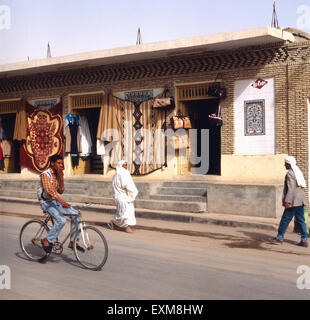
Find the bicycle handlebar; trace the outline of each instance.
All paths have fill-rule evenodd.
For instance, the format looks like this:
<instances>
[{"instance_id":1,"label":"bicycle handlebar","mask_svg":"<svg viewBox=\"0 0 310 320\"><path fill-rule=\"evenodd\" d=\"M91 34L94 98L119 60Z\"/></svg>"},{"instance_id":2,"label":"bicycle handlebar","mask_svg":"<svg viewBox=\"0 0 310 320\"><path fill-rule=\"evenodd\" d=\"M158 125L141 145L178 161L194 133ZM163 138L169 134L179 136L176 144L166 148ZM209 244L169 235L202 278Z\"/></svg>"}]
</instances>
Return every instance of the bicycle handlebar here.
<instances>
[{"instance_id":1,"label":"bicycle handlebar","mask_svg":"<svg viewBox=\"0 0 310 320\"><path fill-rule=\"evenodd\" d=\"M72 208L80 210L78 209L82 209L88 207L92 205L92 203L85 203L82 205L72 205Z\"/></svg>"}]
</instances>

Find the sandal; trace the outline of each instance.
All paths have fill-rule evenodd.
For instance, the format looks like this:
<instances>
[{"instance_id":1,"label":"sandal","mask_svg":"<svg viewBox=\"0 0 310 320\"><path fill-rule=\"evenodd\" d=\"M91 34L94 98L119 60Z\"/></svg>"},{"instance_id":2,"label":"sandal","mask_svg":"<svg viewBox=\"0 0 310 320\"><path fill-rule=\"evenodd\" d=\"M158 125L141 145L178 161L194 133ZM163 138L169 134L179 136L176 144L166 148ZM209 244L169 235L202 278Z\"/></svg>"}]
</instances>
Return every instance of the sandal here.
<instances>
[{"instance_id":1,"label":"sandal","mask_svg":"<svg viewBox=\"0 0 310 320\"><path fill-rule=\"evenodd\" d=\"M107 227L111 230L115 229L114 228L114 224L112 220L110 222L106 223Z\"/></svg>"}]
</instances>

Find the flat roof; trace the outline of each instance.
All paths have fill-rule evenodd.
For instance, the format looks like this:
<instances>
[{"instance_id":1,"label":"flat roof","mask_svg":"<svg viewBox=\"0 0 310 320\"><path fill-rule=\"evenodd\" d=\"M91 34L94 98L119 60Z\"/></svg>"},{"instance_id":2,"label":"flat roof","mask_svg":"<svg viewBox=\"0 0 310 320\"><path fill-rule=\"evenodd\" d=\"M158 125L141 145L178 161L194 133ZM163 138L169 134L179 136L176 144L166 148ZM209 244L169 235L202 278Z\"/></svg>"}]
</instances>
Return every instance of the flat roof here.
<instances>
[{"instance_id":1,"label":"flat roof","mask_svg":"<svg viewBox=\"0 0 310 320\"><path fill-rule=\"evenodd\" d=\"M255 46L288 41L293 43L295 40L294 35L282 29L278 29L270 27L260 27L249 29L187 38L151 43L116 48L56 57L26 61L0 65L0 77L22 75L65 70L82 68L103 65L108 65L149 59L153 59L174 56L190 53L195 53L220 50L228 50L246 46Z\"/></svg>"}]
</instances>

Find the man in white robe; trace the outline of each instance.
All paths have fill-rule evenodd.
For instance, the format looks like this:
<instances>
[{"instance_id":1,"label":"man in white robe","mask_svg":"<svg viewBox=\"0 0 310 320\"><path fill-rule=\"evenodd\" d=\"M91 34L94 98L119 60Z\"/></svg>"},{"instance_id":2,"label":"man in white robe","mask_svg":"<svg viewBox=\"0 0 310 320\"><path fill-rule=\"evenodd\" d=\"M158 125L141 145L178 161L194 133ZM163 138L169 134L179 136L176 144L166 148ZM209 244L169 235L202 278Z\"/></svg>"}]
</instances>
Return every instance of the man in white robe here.
<instances>
[{"instance_id":1,"label":"man in white robe","mask_svg":"<svg viewBox=\"0 0 310 320\"><path fill-rule=\"evenodd\" d=\"M138 191L130 174L127 168L127 164L125 160L122 160L117 163L116 172L112 180L112 184L114 195L115 202L117 207L116 213L114 219L110 221L110 227L113 229L121 229L131 234L132 230L130 226L135 226L136 222L134 207L134 201L138 193Z\"/></svg>"}]
</instances>

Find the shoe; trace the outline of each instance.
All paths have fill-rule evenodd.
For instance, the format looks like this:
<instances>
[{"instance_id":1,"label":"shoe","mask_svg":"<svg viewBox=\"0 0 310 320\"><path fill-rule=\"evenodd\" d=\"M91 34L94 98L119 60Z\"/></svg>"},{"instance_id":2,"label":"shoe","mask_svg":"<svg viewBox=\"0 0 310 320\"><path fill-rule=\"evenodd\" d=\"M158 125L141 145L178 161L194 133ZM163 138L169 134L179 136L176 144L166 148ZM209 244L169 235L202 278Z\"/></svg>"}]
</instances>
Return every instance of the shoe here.
<instances>
[{"instance_id":1,"label":"shoe","mask_svg":"<svg viewBox=\"0 0 310 320\"><path fill-rule=\"evenodd\" d=\"M81 252L85 252L85 249L80 246L77 244L76 247L77 250ZM71 241L68 246L68 248L72 249L73 251L73 244Z\"/></svg>"},{"instance_id":2,"label":"shoe","mask_svg":"<svg viewBox=\"0 0 310 320\"><path fill-rule=\"evenodd\" d=\"M53 246L53 244L48 242L49 241L45 238L40 240L42 241L41 242L43 250L48 254L51 253Z\"/></svg>"},{"instance_id":3,"label":"shoe","mask_svg":"<svg viewBox=\"0 0 310 320\"><path fill-rule=\"evenodd\" d=\"M106 224L109 229L112 230L114 229L114 224L112 220Z\"/></svg>"},{"instance_id":4,"label":"shoe","mask_svg":"<svg viewBox=\"0 0 310 320\"><path fill-rule=\"evenodd\" d=\"M281 244L284 242L282 241L281 241L276 238L272 238L268 240L270 241L270 242L274 244Z\"/></svg>"},{"instance_id":5,"label":"shoe","mask_svg":"<svg viewBox=\"0 0 310 320\"><path fill-rule=\"evenodd\" d=\"M133 233L133 231L130 226L127 226L124 231L127 233Z\"/></svg>"},{"instance_id":6,"label":"shoe","mask_svg":"<svg viewBox=\"0 0 310 320\"><path fill-rule=\"evenodd\" d=\"M297 246L306 247L308 247L308 242L307 241L305 242L301 242L297 244Z\"/></svg>"}]
</instances>

